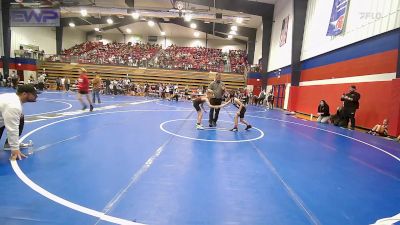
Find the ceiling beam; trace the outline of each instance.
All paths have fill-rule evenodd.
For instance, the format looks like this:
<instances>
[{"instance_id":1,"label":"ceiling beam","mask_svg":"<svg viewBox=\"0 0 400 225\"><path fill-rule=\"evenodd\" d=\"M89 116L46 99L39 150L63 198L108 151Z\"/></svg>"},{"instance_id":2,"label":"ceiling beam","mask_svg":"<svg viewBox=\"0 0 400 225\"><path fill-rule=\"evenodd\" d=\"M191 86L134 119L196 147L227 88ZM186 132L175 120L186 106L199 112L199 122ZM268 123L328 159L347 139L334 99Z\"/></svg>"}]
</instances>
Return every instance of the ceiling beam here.
<instances>
[{"instance_id":1,"label":"ceiling beam","mask_svg":"<svg viewBox=\"0 0 400 225\"><path fill-rule=\"evenodd\" d=\"M226 39L228 38L228 36L225 31L225 30L222 31L215 29L215 32L214 32L212 23L207 24L205 23L198 23L197 26L196 30L207 34L212 35ZM175 19L170 19L169 23L171 23L188 28L190 28L190 24L189 24L182 19L180 18L173 18ZM242 44L246 44L248 42L240 39L234 38L231 40L233 40ZM227 26L229 25L224 25Z\"/></svg>"},{"instance_id":2,"label":"ceiling beam","mask_svg":"<svg viewBox=\"0 0 400 225\"><path fill-rule=\"evenodd\" d=\"M222 37L220 38L228 39L228 35L225 34L218 31L216 31L215 34L215 36ZM247 41L237 38L232 38L232 40L241 44L242 44L246 45L247 43Z\"/></svg>"},{"instance_id":3,"label":"ceiling beam","mask_svg":"<svg viewBox=\"0 0 400 225\"><path fill-rule=\"evenodd\" d=\"M231 11L241 12L253 15L264 16L270 17L271 18L273 17L274 5L272 4L246 0L183 0L184 2L205 6L210 7L214 7L218 9L230 10Z\"/></svg>"},{"instance_id":4,"label":"ceiling beam","mask_svg":"<svg viewBox=\"0 0 400 225\"><path fill-rule=\"evenodd\" d=\"M60 21L60 26L65 27L69 26L70 21L71 22L74 22L76 26L89 25L107 24L107 19L110 18L115 22L113 23L119 23L125 19L126 18L122 18L122 19L115 16L102 16L101 18L89 17L69 17L61 18Z\"/></svg>"},{"instance_id":5,"label":"ceiling beam","mask_svg":"<svg viewBox=\"0 0 400 225\"><path fill-rule=\"evenodd\" d=\"M256 35L257 29L255 28L244 27L242 26L237 26L238 28L237 35L247 37L249 37L253 35ZM219 23L215 23L215 31L220 31L220 32L228 34L231 30L231 25ZM197 27L197 31L200 28L210 30L212 33L213 29L213 23L209 23L207 24L202 21L198 20L192 20L192 22L196 23ZM170 21L178 25L190 28L190 24L182 19L180 18L173 18L175 19L170 19Z\"/></svg>"},{"instance_id":6,"label":"ceiling beam","mask_svg":"<svg viewBox=\"0 0 400 225\"><path fill-rule=\"evenodd\" d=\"M134 8L135 2L135 0L125 0L125 3L128 7L133 8Z\"/></svg>"},{"instance_id":7,"label":"ceiling beam","mask_svg":"<svg viewBox=\"0 0 400 225\"><path fill-rule=\"evenodd\" d=\"M117 30L122 34L124 34L124 33L118 26Z\"/></svg>"},{"instance_id":8,"label":"ceiling beam","mask_svg":"<svg viewBox=\"0 0 400 225\"><path fill-rule=\"evenodd\" d=\"M105 31L113 29L117 29L123 26L125 26L138 22L146 22L144 21L136 20L131 17L126 17L119 21L119 23L115 23L112 25L104 27L100 30ZM160 18L153 18L152 20L156 23L158 23L162 21L162 19ZM87 36L94 35L95 33L95 31L90 31L86 33Z\"/></svg>"},{"instance_id":9,"label":"ceiling beam","mask_svg":"<svg viewBox=\"0 0 400 225\"><path fill-rule=\"evenodd\" d=\"M68 26L69 22L73 21L76 26L86 25L90 25L107 24L107 19L111 17L103 17L100 18L88 17L83 18L79 17L61 18L61 26ZM106 30L116 29L120 27L132 24L136 22L141 22L140 20L136 20L129 16L122 18L112 17L114 24L102 28L102 31L108 31ZM215 35L213 28L213 23L205 23L199 20L192 20L197 26L197 30L213 35ZM173 23L185 27L190 28L190 24L181 18L171 18L169 22L165 21L161 18L153 18L152 20L157 23L161 31L162 29L158 23ZM245 37L250 38L256 35L257 29L242 26L238 26L237 35ZM215 23L214 30L221 33L229 34L231 29L231 25L219 23ZM90 31L86 33L87 36L94 35L96 31Z\"/></svg>"},{"instance_id":10,"label":"ceiling beam","mask_svg":"<svg viewBox=\"0 0 400 225\"><path fill-rule=\"evenodd\" d=\"M162 27L161 26L160 22L157 22L157 24L159 28L160 32L164 31Z\"/></svg>"}]
</instances>

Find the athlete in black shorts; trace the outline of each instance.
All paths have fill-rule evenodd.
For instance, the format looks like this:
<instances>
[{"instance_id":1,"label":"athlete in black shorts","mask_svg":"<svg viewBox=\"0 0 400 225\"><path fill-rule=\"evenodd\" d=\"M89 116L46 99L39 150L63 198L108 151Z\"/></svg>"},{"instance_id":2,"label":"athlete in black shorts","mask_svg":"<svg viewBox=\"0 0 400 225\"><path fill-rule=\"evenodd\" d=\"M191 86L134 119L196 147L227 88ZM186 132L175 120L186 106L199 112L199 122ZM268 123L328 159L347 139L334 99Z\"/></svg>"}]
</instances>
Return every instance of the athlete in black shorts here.
<instances>
[{"instance_id":1,"label":"athlete in black shorts","mask_svg":"<svg viewBox=\"0 0 400 225\"><path fill-rule=\"evenodd\" d=\"M244 105L240 100L235 97L234 98L234 93L231 93L230 96L230 100L232 100L233 104L238 110L236 114L235 113L234 124L234 128L231 129L231 131L238 131L238 118L240 118L240 122L246 125L245 131L246 130L248 130L253 127L246 121L244 120L244 116L246 111L246 107Z\"/></svg>"}]
</instances>

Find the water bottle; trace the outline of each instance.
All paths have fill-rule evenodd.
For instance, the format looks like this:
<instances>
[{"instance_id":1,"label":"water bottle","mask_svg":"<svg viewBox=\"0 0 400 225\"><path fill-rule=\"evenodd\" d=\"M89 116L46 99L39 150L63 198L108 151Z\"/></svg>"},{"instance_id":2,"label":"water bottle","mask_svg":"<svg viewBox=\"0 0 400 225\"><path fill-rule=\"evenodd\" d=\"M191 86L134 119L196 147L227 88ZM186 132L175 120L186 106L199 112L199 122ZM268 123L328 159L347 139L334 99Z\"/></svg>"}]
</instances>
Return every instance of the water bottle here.
<instances>
[{"instance_id":1,"label":"water bottle","mask_svg":"<svg viewBox=\"0 0 400 225\"><path fill-rule=\"evenodd\" d=\"M28 155L32 155L34 153L33 149L34 151L33 147L33 143L32 140L29 140L28 145Z\"/></svg>"}]
</instances>

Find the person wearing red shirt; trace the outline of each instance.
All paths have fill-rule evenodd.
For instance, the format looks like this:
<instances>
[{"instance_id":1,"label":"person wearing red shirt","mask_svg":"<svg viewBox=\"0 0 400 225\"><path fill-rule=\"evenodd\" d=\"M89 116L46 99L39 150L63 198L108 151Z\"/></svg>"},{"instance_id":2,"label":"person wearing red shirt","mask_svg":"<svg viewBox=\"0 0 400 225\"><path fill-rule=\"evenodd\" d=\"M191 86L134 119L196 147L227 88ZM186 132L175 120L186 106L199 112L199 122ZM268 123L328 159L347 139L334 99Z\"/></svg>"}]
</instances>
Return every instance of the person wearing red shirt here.
<instances>
[{"instance_id":1,"label":"person wearing red shirt","mask_svg":"<svg viewBox=\"0 0 400 225\"><path fill-rule=\"evenodd\" d=\"M82 68L80 68L80 76L78 79L78 99L81 103L83 106L82 110L84 110L88 107L87 106L82 99L82 95L85 95L88 102L90 106L90 111L93 111L93 106L89 96L89 82L86 69Z\"/></svg>"}]
</instances>

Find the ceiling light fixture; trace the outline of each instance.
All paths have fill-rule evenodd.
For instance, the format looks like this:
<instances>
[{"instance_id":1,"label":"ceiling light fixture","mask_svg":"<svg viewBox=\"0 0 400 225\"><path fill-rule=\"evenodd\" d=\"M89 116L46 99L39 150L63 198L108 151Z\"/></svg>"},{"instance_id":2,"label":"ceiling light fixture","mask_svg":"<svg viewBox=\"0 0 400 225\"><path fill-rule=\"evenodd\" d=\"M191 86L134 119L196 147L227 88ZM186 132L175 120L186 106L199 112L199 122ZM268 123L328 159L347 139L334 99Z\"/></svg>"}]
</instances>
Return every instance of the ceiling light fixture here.
<instances>
[{"instance_id":1,"label":"ceiling light fixture","mask_svg":"<svg viewBox=\"0 0 400 225\"><path fill-rule=\"evenodd\" d=\"M238 27L236 26L231 26L231 30L233 31L237 31L238 29Z\"/></svg>"},{"instance_id":2,"label":"ceiling light fixture","mask_svg":"<svg viewBox=\"0 0 400 225\"><path fill-rule=\"evenodd\" d=\"M132 15L133 19L139 19L140 14L137 12L132 12L131 17Z\"/></svg>"},{"instance_id":3,"label":"ceiling light fixture","mask_svg":"<svg viewBox=\"0 0 400 225\"><path fill-rule=\"evenodd\" d=\"M200 33L196 31L195 33L194 31L194 36L197 37L201 36L200 35Z\"/></svg>"},{"instance_id":4,"label":"ceiling light fixture","mask_svg":"<svg viewBox=\"0 0 400 225\"><path fill-rule=\"evenodd\" d=\"M149 26L152 27L155 25L155 22L151 20L149 20L148 23Z\"/></svg>"},{"instance_id":5,"label":"ceiling light fixture","mask_svg":"<svg viewBox=\"0 0 400 225\"><path fill-rule=\"evenodd\" d=\"M71 27L75 27L75 24L72 22L70 22L69 25Z\"/></svg>"},{"instance_id":6,"label":"ceiling light fixture","mask_svg":"<svg viewBox=\"0 0 400 225\"><path fill-rule=\"evenodd\" d=\"M228 35L228 39L232 39L233 37L233 35Z\"/></svg>"},{"instance_id":7,"label":"ceiling light fixture","mask_svg":"<svg viewBox=\"0 0 400 225\"><path fill-rule=\"evenodd\" d=\"M167 34L165 33L167 32L161 31L161 35L164 36Z\"/></svg>"},{"instance_id":8,"label":"ceiling light fixture","mask_svg":"<svg viewBox=\"0 0 400 225\"><path fill-rule=\"evenodd\" d=\"M93 29L97 32L101 31L100 30L100 28L96 27Z\"/></svg>"},{"instance_id":9,"label":"ceiling light fixture","mask_svg":"<svg viewBox=\"0 0 400 225\"><path fill-rule=\"evenodd\" d=\"M130 34L132 32L131 29L127 28L126 31L126 32Z\"/></svg>"},{"instance_id":10,"label":"ceiling light fixture","mask_svg":"<svg viewBox=\"0 0 400 225\"><path fill-rule=\"evenodd\" d=\"M196 29L197 28L197 24L193 23L191 23L190 26L192 29Z\"/></svg>"},{"instance_id":11,"label":"ceiling light fixture","mask_svg":"<svg viewBox=\"0 0 400 225\"><path fill-rule=\"evenodd\" d=\"M83 17L87 16L87 10L86 9L82 9L80 12Z\"/></svg>"},{"instance_id":12,"label":"ceiling light fixture","mask_svg":"<svg viewBox=\"0 0 400 225\"><path fill-rule=\"evenodd\" d=\"M107 21L108 24L113 24L113 20L110 18L108 18Z\"/></svg>"},{"instance_id":13,"label":"ceiling light fixture","mask_svg":"<svg viewBox=\"0 0 400 225\"><path fill-rule=\"evenodd\" d=\"M184 16L184 20L187 22L190 22L192 18L193 17L189 14L187 14Z\"/></svg>"},{"instance_id":14,"label":"ceiling light fixture","mask_svg":"<svg viewBox=\"0 0 400 225\"><path fill-rule=\"evenodd\" d=\"M231 30L229 33L229 34L233 35L237 35L236 31Z\"/></svg>"},{"instance_id":15,"label":"ceiling light fixture","mask_svg":"<svg viewBox=\"0 0 400 225\"><path fill-rule=\"evenodd\" d=\"M236 20L236 22L240 24L244 22L242 21L245 20L241 17L237 17Z\"/></svg>"}]
</instances>

